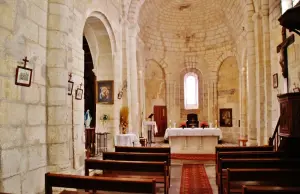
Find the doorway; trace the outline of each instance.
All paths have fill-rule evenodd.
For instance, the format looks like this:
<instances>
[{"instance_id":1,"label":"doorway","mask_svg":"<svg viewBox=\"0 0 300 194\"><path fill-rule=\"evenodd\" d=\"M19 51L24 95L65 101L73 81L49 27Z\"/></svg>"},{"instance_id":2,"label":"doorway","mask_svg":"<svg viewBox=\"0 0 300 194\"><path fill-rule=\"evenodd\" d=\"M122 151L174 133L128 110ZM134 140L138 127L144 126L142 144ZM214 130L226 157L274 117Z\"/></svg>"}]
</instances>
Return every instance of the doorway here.
<instances>
[{"instance_id":1,"label":"doorway","mask_svg":"<svg viewBox=\"0 0 300 194\"><path fill-rule=\"evenodd\" d=\"M84 60L84 111L90 110L90 114L92 118L90 125L91 128L95 128L96 114L96 108L95 91L95 87L96 77L93 71L94 67L92 58L89 46L87 41L85 37L83 35L83 40Z\"/></svg>"},{"instance_id":2,"label":"doorway","mask_svg":"<svg viewBox=\"0 0 300 194\"><path fill-rule=\"evenodd\" d=\"M156 137L163 137L165 133L165 131L167 128L167 110L166 106L154 106L154 121L155 121L157 125L158 133L157 132Z\"/></svg>"}]
</instances>

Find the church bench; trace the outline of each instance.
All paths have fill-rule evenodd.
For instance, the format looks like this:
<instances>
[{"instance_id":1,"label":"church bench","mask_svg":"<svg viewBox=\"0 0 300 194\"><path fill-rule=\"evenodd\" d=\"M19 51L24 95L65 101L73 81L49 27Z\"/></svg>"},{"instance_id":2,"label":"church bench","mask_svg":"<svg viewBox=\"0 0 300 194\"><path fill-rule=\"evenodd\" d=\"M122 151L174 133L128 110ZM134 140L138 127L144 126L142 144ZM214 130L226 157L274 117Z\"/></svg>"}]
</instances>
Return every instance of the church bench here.
<instances>
[{"instance_id":1,"label":"church bench","mask_svg":"<svg viewBox=\"0 0 300 194\"><path fill-rule=\"evenodd\" d=\"M242 194L280 194L278 193L285 194L299 194L300 192L300 187L291 187L283 186L285 187L279 186L252 186L244 185L243 188Z\"/></svg>"},{"instance_id":2,"label":"church bench","mask_svg":"<svg viewBox=\"0 0 300 194\"><path fill-rule=\"evenodd\" d=\"M168 173L169 171L168 178L169 176L169 181L170 183L170 172L171 174L170 167L170 155L167 153L148 153L130 152L103 152L103 160L115 160L134 161L154 161L167 162L167 164L169 168Z\"/></svg>"},{"instance_id":3,"label":"church bench","mask_svg":"<svg viewBox=\"0 0 300 194\"><path fill-rule=\"evenodd\" d=\"M167 165L170 166L169 159L170 159L170 155L167 153L148 153L130 152L103 152L103 160L116 160L135 161L156 161L167 162Z\"/></svg>"},{"instance_id":4,"label":"church bench","mask_svg":"<svg viewBox=\"0 0 300 194\"><path fill-rule=\"evenodd\" d=\"M232 169L228 168L225 173L227 175L222 179L223 185L223 193L229 194L233 193L237 194L237 193L241 194L243 185L266 185L295 186L300 185L300 179L294 178L294 175L300 173L300 169L277 169L279 168L273 169L274 168L268 169Z\"/></svg>"},{"instance_id":5,"label":"church bench","mask_svg":"<svg viewBox=\"0 0 300 194\"><path fill-rule=\"evenodd\" d=\"M218 154L218 152L231 152L248 151L273 151L274 149L274 147L272 146L248 146L244 147L236 146L216 146L215 149L215 155L217 156ZM216 158L216 164L217 162L217 157Z\"/></svg>"},{"instance_id":6,"label":"church bench","mask_svg":"<svg viewBox=\"0 0 300 194\"><path fill-rule=\"evenodd\" d=\"M216 159L217 159L215 169L216 167L215 173L216 171L216 182L218 185L217 178L217 174L218 174L220 169L218 167L220 166L218 165L221 158L225 159L226 158L264 158L271 158L278 157L278 158L283 156L283 154L282 152L268 151L240 151L236 152L232 151L227 151L223 152L217 152Z\"/></svg>"},{"instance_id":7,"label":"church bench","mask_svg":"<svg viewBox=\"0 0 300 194\"><path fill-rule=\"evenodd\" d=\"M102 174L98 174L95 176L107 177L111 177L126 178L130 179L132 178L137 179L135 178L151 179L155 179L157 183L164 183L164 194L168 194L169 184L169 168L166 162L161 162L131 161L127 161L105 160L89 159L85 159L85 176L89 176L91 170L102 170Z\"/></svg>"},{"instance_id":8,"label":"church bench","mask_svg":"<svg viewBox=\"0 0 300 194\"><path fill-rule=\"evenodd\" d=\"M219 191L223 191L223 183L222 181L224 177L226 180L226 172L225 174L227 168L233 169L244 168L252 169L273 168L280 168L284 169L291 168L300 169L300 164L299 166L300 161L299 159L279 158L245 158L231 159L233 158L227 159L222 159L221 157L218 168L217 180Z\"/></svg>"},{"instance_id":9,"label":"church bench","mask_svg":"<svg viewBox=\"0 0 300 194\"><path fill-rule=\"evenodd\" d=\"M156 194L156 182L153 178L152 180L148 179L130 179L120 178L98 177L85 176L75 175L60 174L52 173L45 173L45 194L53 194L53 187L57 187L77 189L88 190L116 191L122 192L139 193L149 193ZM69 191L63 190L65 191L60 192L64 194L71 193L85 193L80 191Z\"/></svg>"},{"instance_id":10,"label":"church bench","mask_svg":"<svg viewBox=\"0 0 300 194\"><path fill-rule=\"evenodd\" d=\"M171 154L171 150L170 147L139 147L123 146L115 146L115 151L118 152L135 152L152 153L166 153Z\"/></svg>"}]
</instances>

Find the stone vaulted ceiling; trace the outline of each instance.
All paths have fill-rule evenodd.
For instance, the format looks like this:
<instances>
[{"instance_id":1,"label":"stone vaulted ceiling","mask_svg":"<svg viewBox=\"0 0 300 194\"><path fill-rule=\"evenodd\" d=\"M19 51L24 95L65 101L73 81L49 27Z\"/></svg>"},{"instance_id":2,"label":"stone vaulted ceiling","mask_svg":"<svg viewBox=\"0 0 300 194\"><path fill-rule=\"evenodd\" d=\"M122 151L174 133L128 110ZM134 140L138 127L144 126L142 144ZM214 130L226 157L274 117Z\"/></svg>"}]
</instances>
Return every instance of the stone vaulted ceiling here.
<instances>
[{"instance_id":1,"label":"stone vaulted ceiling","mask_svg":"<svg viewBox=\"0 0 300 194\"><path fill-rule=\"evenodd\" d=\"M204 51L221 48L228 47L234 43L234 38L242 27L241 26L243 18L241 7L239 3L234 4L229 2L240 2L237 0L232 1L224 0L146 0L140 10L138 21L140 29L140 37L145 42L148 47L158 50L181 52L192 51ZM231 30L238 26L238 30ZM234 17L230 18L232 14Z\"/></svg>"}]
</instances>

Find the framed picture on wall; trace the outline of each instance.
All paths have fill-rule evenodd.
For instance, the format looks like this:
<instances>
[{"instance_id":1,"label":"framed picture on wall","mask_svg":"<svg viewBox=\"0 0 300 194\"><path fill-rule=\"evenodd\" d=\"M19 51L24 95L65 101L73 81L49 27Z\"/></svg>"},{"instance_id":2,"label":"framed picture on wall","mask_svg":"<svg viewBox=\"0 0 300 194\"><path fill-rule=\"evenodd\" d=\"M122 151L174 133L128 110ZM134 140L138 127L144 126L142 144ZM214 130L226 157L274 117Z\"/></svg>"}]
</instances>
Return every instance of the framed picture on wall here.
<instances>
[{"instance_id":1,"label":"framed picture on wall","mask_svg":"<svg viewBox=\"0 0 300 194\"><path fill-rule=\"evenodd\" d=\"M230 127L234 126L232 124L232 109L230 108L225 108L227 109L223 108L225 109L220 109L220 127Z\"/></svg>"},{"instance_id":2,"label":"framed picture on wall","mask_svg":"<svg viewBox=\"0 0 300 194\"><path fill-rule=\"evenodd\" d=\"M68 81L68 95L72 95L72 94L74 83L73 81Z\"/></svg>"},{"instance_id":3,"label":"framed picture on wall","mask_svg":"<svg viewBox=\"0 0 300 194\"><path fill-rule=\"evenodd\" d=\"M75 92L75 99L80 100L82 99L83 91L83 89L77 88Z\"/></svg>"},{"instance_id":4,"label":"framed picture on wall","mask_svg":"<svg viewBox=\"0 0 300 194\"><path fill-rule=\"evenodd\" d=\"M97 103L108 104L114 104L114 82L111 80L106 80L104 81L97 81L96 86L96 101Z\"/></svg>"},{"instance_id":5,"label":"framed picture on wall","mask_svg":"<svg viewBox=\"0 0 300 194\"><path fill-rule=\"evenodd\" d=\"M273 75L273 88L278 88L278 74L277 73Z\"/></svg>"},{"instance_id":6,"label":"framed picture on wall","mask_svg":"<svg viewBox=\"0 0 300 194\"><path fill-rule=\"evenodd\" d=\"M28 87L30 87L31 83L32 75L32 69L24 67L18 66L16 70L15 80L15 84L18 85Z\"/></svg>"}]
</instances>

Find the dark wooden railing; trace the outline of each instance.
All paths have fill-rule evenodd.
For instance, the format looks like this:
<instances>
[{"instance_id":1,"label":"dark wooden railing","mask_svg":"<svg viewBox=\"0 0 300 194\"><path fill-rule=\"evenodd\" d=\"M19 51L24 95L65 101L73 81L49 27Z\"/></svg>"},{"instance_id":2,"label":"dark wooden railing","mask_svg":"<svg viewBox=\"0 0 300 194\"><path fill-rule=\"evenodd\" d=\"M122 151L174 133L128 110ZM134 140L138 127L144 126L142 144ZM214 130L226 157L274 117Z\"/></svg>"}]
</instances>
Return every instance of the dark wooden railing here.
<instances>
[{"instance_id":1,"label":"dark wooden railing","mask_svg":"<svg viewBox=\"0 0 300 194\"><path fill-rule=\"evenodd\" d=\"M280 144L280 139L281 141L279 134L280 118L279 116L279 118L273 134L272 137L269 138L269 144L270 146L274 146L275 151L277 151Z\"/></svg>"}]
</instances>

